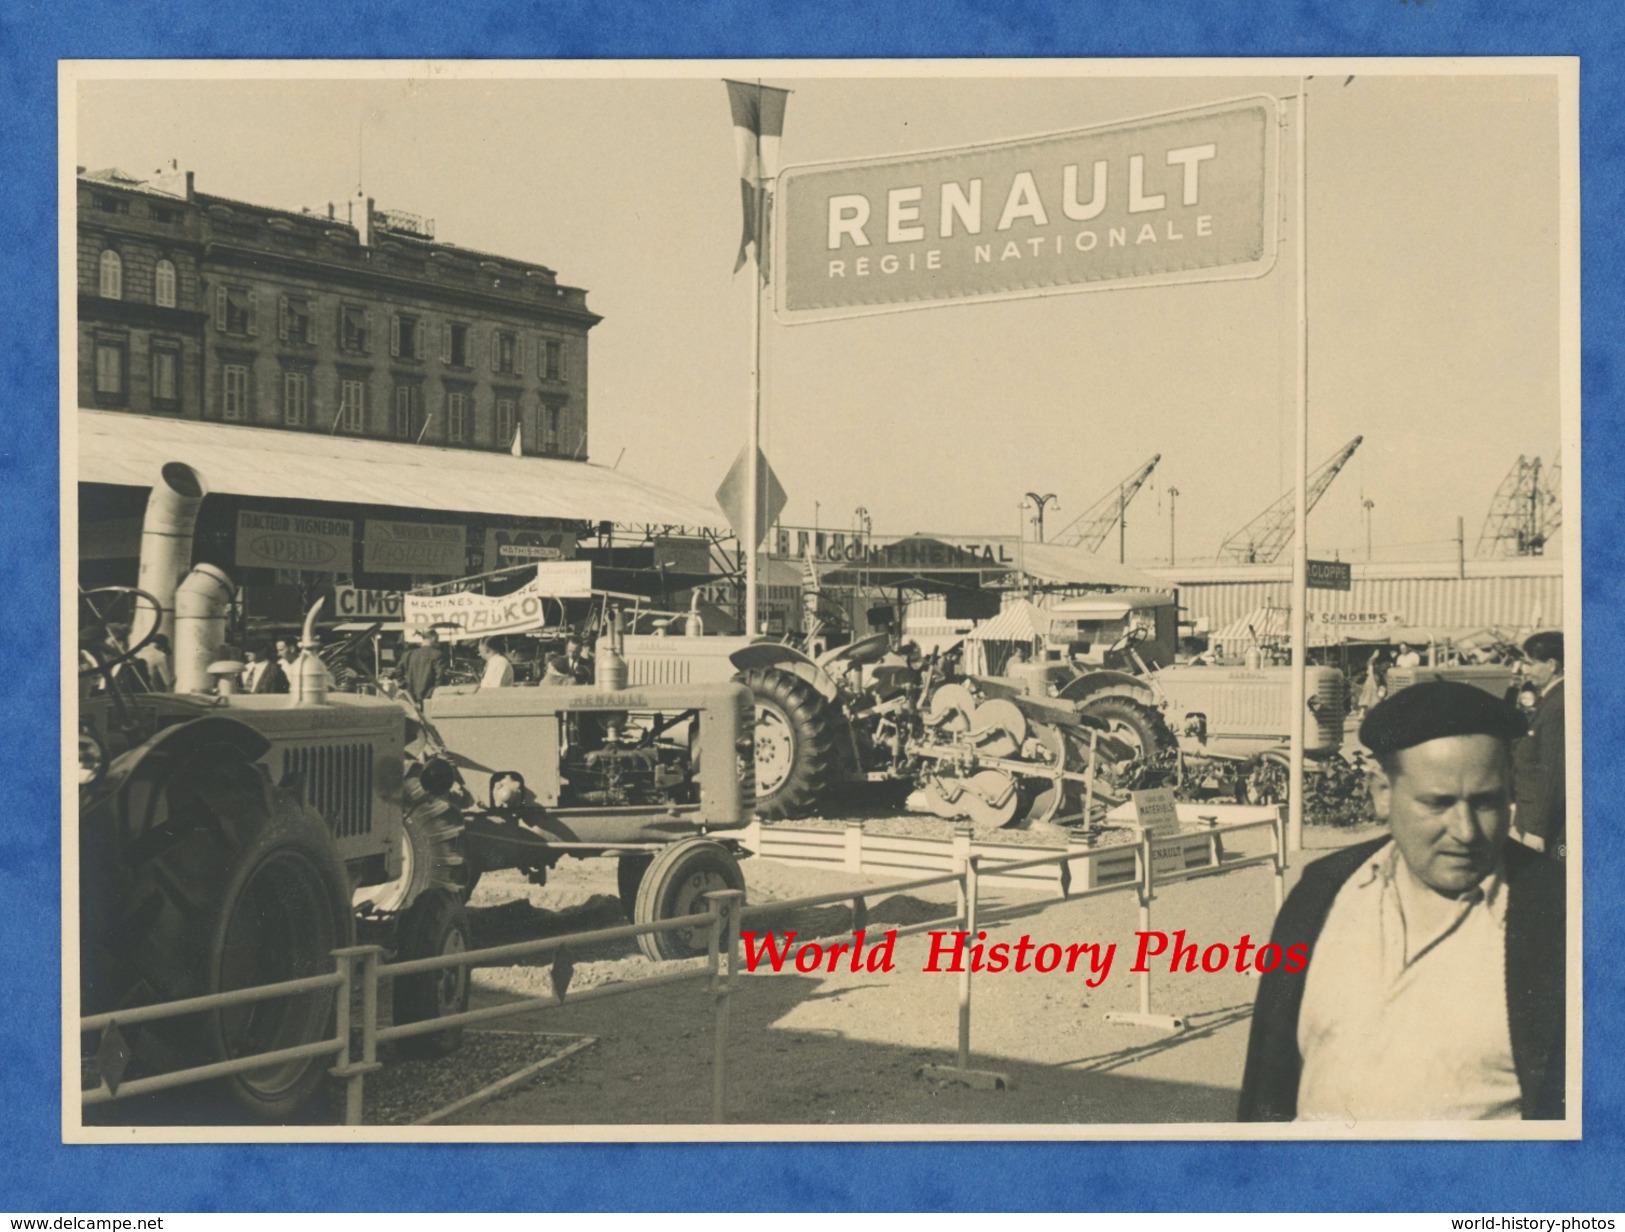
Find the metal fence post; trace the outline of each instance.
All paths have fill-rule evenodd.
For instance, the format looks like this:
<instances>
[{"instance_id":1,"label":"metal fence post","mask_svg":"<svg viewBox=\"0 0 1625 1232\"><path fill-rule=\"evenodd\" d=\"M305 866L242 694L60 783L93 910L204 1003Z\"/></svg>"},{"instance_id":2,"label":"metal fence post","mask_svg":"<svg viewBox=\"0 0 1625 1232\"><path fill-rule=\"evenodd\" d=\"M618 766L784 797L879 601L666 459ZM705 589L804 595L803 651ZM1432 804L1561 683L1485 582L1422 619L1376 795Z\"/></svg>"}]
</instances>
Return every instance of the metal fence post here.
<instances>
[{"instance_id":1,"label":"metal fence post","mask_svg":"<svg viewBox=\"0 0 1625 1232\"><path fill-rule=\"evenodd\" d=\"M727 1085L727 1055L730 1002L737 972L740 929L740 912L745 896L741 890L711 891L706 896L712 920L709 931L708 956L714 1005L712 1123L724 1123L726 1119ZM725 968L722 961L725 952Z\"/></svg>"},{"instance_id":2,"label":"metal fence post","mask_svg":"<svg viewBox=\"0 0 1625 1232\"><path fill-rule=\"evenodd\" d=\"M843 851L844 863L844 871L861 874L864 836L864 827L862 822L847 822L843 835L844 843Z\"/></svg>"},{"instance_id":3,"label":"metal fence post","mask_svg":"<svg viewBox=\"0 0 1625 1232\"><path fill-rule=\"evenodd\" d=\"M969 1070L971 1022L972 964L967 952L959 978L959 988L957 1065L960 1070ZM979 856L969 855L965 859L962 874L964 913L963 918L967 949L976 942L979 889Z\"/></svg>"},{"instance_id":4,"label":"metal fence post","mask_svg":"<svg viewBox=\"0 0 1625 1232\"><path fill-rule=\"evenodd\" d=\"M337 1040L342 1044L336 1064L329 1070L330 1075L345 1083L345 1125L362 1125L365 1075L381 1068L376 1059L377 965L383 951L379 946L351 946L332 951L342 981L337 988L336 1025ZM361 1061L354 1060L351 1038L354 1024L353 1001L358 982L362 992L362 1016L363 1048Z\"/></svg>"},{"instance_id":5,"label":"metal fence post","mask_svg":"<svg viewBox=\"0 0 1625 1232\"><path fill-rule=\"evenodd\" d=\"M1187 1026L1183 1017L1153 1014L1150 1010L1150 970L1148 961L1145 970L1139 972L1139 1008L1137 1012L1108 1011L1103 1016L1104 1021L1125 1025L1147 1026L1170 1031L1182 1031ZM1148 934L1151 930L1150 905L1154 897L1155 885L1153 857L1153 833L1142 829L1136 852L1138 880L1137 889L1139 900L1139 931Z\"/></svg>"},{"instance_id":6,"label":"metal fence post","mask_svg":"<svg viewBox=\"0 0 1625 1232\"><path fill-rule=\"evenodd\" d=\"M1282 806L1277 806L1272 827L1272 835L1275 841L1274 862L1274 897L1276 914L1279 914L1284 904L1285 890L1285 875L1287 863L1283 814Z\"/></svg>"}]
</instances>

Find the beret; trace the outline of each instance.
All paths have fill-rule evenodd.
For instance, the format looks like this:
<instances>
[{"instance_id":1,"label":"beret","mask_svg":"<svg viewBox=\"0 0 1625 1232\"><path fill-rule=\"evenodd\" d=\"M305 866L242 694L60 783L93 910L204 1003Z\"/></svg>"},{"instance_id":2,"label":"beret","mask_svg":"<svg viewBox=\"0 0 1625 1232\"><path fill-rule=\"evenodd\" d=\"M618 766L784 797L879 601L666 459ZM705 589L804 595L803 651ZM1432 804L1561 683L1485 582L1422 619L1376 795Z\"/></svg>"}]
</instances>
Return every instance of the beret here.
<instances>
[{"instance_id":1,"label":"beret","mask_svg":"<svg viewBox=\"0 0 1625 1232\"><path fill-rule=\"evenodd\" d=\"M1527 735L1527 724L1513 705L1476 687L1453 681L1434 680L1422 682L1396 692L1373 707L1360 725L1359 740L1378 758L1443 737L1484 734L1509 742Z\"/></svg>"}]
</instances>

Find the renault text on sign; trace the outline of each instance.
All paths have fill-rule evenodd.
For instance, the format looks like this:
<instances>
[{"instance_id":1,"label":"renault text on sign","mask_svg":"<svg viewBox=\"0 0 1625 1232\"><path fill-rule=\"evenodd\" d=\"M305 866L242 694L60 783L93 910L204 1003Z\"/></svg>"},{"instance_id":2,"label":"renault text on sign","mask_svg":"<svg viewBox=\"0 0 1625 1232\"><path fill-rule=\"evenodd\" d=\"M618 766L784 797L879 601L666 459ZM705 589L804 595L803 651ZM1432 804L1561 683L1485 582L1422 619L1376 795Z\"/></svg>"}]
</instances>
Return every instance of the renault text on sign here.
<instances>
[{"instance_id":1,"label":"renault text on sign","mask_svg":"<svg viewBox=\"0 0 1625 1232\"><path fill-rule=\"evenodd\" d=\"M1274 263L1276 215L1276 101L1260 96L1193 110L1054 135L907 157L790 169L779 179L777 308L787 321L977 298L1033 295L1051 291L1261 275Z\"/></svg>"}]
</instances>

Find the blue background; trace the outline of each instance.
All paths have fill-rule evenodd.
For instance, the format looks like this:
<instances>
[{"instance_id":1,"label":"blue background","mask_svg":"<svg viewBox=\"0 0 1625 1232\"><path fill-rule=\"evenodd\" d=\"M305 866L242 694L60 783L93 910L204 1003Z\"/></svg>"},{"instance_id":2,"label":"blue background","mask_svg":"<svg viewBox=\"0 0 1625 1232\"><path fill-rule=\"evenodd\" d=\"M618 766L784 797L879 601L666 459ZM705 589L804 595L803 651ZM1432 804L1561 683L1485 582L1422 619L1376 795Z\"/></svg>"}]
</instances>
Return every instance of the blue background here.
<instances>
[{"instance_id":1,"label":"blue background","mask_svg":"<svg viewBox=\"0 0 1625 1232\"><path fill-rule=\"evenodd\" d=\"M1520 0L1346 0L1334 5L1235 0L1094 3L1018 0L877 6L831 0L806 5L531 2L258 4L237 9L190 0L46 6L13 0L0 20L0 157L11 223L0 278L0 490L6 494L0 581L10 618L0 675L7 748L0 867L0 1207L19 1212L410 1209L442 1210L659 1208L1406 1209L1508 1212L1625 1210L1620 953L1622 826L1611 814L1622 783L1617 559L1624 491L1609 460L1625 442L1616 419L1621 310L1621 143L1625 138L1625 20L1607 0L1556 6ZM665 1146L65 1147L59 1144L59 958L57 488L56 60L81 57L731 57L1580 55L1583 159L1586 813L1584 1142L1544 1144L1168 1144Z\"/></svg>"}]
</instances>

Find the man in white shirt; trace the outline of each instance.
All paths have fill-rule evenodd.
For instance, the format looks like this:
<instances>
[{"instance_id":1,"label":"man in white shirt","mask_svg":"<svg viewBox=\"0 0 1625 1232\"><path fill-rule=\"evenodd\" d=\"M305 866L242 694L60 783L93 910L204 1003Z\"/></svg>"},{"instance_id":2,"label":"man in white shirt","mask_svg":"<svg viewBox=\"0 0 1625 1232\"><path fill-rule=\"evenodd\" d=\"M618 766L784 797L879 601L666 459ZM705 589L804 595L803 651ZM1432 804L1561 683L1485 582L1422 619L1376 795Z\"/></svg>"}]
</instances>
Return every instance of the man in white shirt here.
<instances>
[{"instance_id":1,"label":"man in white shirt","mask_svg":"<svg viewBox=\"0 0 1625 1232\"><path fill-rule=\"evenodd\" d=\"M498 649L491 639L482 639L478 645L478 651L484 662L484 668L479 685L479 689L510 687L514 684L514 673L511 661Z\"/></svg>"},{"instance_id":2,"label":"man in white shirt","mask_svg":"<svg viewBox=\"0 0 1625 1232\"><path fill-rule=\"evenodd\" d=\"M1270 940L1285 953L1307 953L1307 963L1277 967L1260 980L1239 1110L1242 1120L1333 1120L1341 1124L1518 1118L1562 1119L1565 1107L1565 966L1567 953L1563 879L1560 866L1507 839L1511 808L1510 744L1524 732L1522 718L1510 704L1468 685L1434 680L1403 690L1375 706L1360 727L1360 738L1377 759L1371 782L1374 809L1391 834L1311 863L1283 907Z\"/></svg>"}]
</instances>

